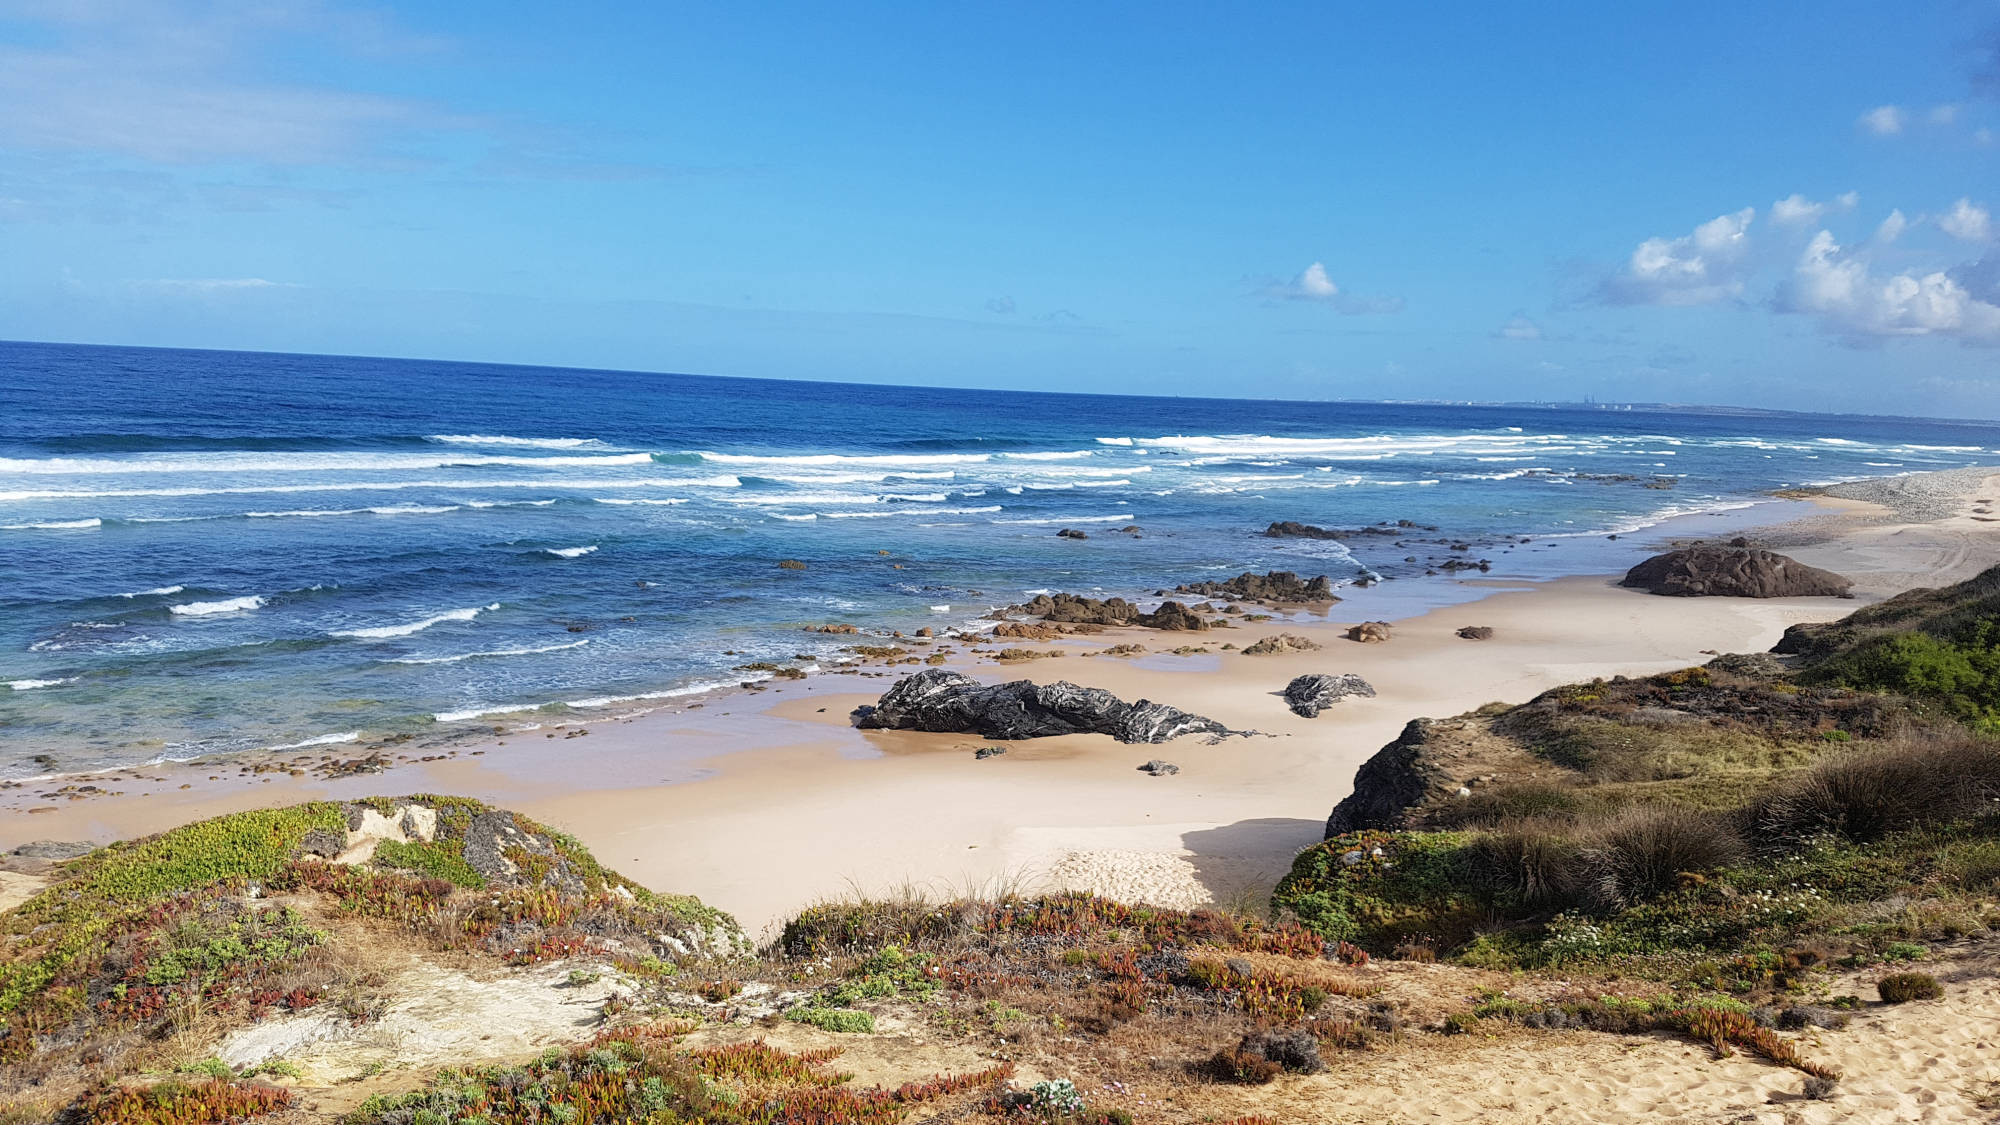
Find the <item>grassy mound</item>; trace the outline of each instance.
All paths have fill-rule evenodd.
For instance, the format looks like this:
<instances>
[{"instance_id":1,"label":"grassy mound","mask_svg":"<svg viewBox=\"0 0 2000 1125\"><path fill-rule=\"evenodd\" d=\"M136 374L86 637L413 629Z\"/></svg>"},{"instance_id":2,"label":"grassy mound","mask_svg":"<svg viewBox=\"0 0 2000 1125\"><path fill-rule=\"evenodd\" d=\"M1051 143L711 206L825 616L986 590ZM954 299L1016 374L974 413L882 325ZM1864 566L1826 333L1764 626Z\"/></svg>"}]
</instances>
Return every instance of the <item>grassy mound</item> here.
<instances>
[{"instance_id":1,"label":"grassy mound","mask_svg":"<svg viewBox=\"0 0 2000 1125\"><path fill-rule=\"evenodd\" d=\"M369 1014L354 967L332 932L364 919L386 920L419 945L527 963L586 951L662 972L676 959L744 945L733 920L689 897L655 895L599 865L578 842L532 821L467 799L423 796L342 804L324 802L221 816L138 841L115 844L59 866L52 886L0 918L0 1089L1 1094L47 1080L86 1058L102 1069L149 1058L155 1040L194 1026L230 1026L330 1003L354 1019Z\"/></svg>"}]
</instances>

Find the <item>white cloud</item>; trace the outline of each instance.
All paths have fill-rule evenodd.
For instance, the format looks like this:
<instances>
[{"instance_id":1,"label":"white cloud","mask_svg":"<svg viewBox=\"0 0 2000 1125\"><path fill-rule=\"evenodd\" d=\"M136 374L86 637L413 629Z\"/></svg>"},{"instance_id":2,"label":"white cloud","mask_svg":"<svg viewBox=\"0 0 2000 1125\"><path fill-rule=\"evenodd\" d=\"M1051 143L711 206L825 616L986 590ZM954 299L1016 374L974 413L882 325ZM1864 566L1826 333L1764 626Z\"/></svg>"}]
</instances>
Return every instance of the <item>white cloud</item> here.
<instances>
[{"instance_id":1,"label":"white cloud","mask_svg":"<svg viewBox=\"0 0 2000 1125\"><path fill-rule=\"evenodd\" d=\"M1860 116L1858 123L1862 128L1878 136L1889 136L1899 134L1903 131L1905 122L1905 113L1900 107L1893 105L1883 105L1870 110Z\"/></svg>"},{"instance_id":2,"label":"white cloud","mask_svg":"<svg viewBox=\"0 0 2000 1125\"><path fill-rule=\"evenodd\" d=\"M1939 227L1952 236L1968 242L1986 242L1992 237L1992 226L1990 214L1984 207L1973 203L1967 198L1962 198L1956 202L1951 210L1937 220Z\"/></svg>"},{"instance_id":3,"label":"white cloud","mask_svg":"<svg viewBox=\"0 0 2000 1125\"><path fill-rule=\"evenodd\" d=\"M1932 124L1942 126L1952 124L1957 118L1960 107L1955 104L1947 103L1935 106L1928 112L1927 119Z\"/></svg>"},{"instance_id":4,"label":"white cloud","mask_svg":"<svg viewBox=\"0 0 2000 1125\"><path fill-rule=\"evenodd\" d=\"M1694 305L1712 303L1739 295L1743 288L1743 273L1749 245L1748 229L1755 216L1755 208L1745 208L1702 223L1688 235L1670 239L1653 237L1639 244L1623 269L1604 283L1602 295L1614 304Z\"/></svg>"},{"instance_id":5,"label":"white cloud","mask_svg":"<svg viewBox=\"0 0 2000 1125\"><path fill-rule=\"evenodd\" d=\"M1770 215L1773 222L1784 225L1805 225L1817 223L1827 212L1851 210L1858 202L1858 193L1850 191L1825 202L1817 202L1805 199L1801 194L1796 193L1773 204Z\"/></svg>"},{"instance_id":6,"label":"white cloud","mask_svg":"<svg viewBox=\"0 0 2000 1125\"><path fill-rule=\"evenodd\" d=\"M1846 252L1825 230L1814 237L1778 295L1777 306L1782 311L1817 315L1828 330L1843 337L1941 336L1971 343L2000 344L2000 307L1976 296L1948 272L1872 274L1865 255Z\"/></svg>"},{"instance_id":7,"label":"white cloud","mask_svg":"<svg viewBox=\"0 0 2000 1125\"><path fill-rule=\"evenodd\" d=\"M984 306L987 311L1002 315L1010 315L1018 311L1013 297L1004 295L991 298L986 301Z\"/></svg>"},{"instance_id":8,"label":"white cloud","mask_svg":"<svg viewBox=\"0 0 2000 1125\"><path fill-rule=\"evenodd\" d=\"M1340 289L1329 277L1323 263L1315 261L1293 280L1286 294L1296 299L1311 300L1331 300L1339 295Z\"/></svg>"},{"instance_id":9,"label":"white cloud","mask_svg":"<svg viewBox=\"0 0 2000 1125\"><path fill-rule=\"evenodd\" d=\"M1266 285L1263 291L1266 296L1287 300L1322 304L1348 315L1401 312L1404 303L1400 297L1363 297L1346 292L1332 279L1323 263L1316 260L1290 281Z\"/></svg>"},{"instance_id":10,"label":"white cloud","mask_svg":"<svg viewBox=\"0 0 2000 1125\"><path fill-rule=\"evenodd\" d=\"M1494 334L1496 338L1508 340L1541 340L1544 335L1542 328L1524 314L1518 312L1496 330Z\"/></svg>"},{"instance_id":11,"label":"white cloud","mask_svg":"<svg viewBox=\"0 0 2000 1125\"><path fill-rule=\"evenodd\" d=\"M1895 209L1884 219L1875 232L1875 240L1883 244L1893 243L1899 238L1908 226L1908 220L1900 209Z\"/></svg>"}]
</instances>

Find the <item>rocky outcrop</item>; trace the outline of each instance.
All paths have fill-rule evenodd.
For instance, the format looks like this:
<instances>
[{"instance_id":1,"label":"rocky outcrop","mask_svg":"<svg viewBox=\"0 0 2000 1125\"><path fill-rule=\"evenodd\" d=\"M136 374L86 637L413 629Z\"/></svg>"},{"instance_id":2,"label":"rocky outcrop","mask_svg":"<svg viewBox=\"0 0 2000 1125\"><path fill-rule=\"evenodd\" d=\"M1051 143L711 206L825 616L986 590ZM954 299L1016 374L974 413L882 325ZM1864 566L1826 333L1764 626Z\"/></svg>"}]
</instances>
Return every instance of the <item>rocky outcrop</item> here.
<instances>
[{"instance_id":1,"label":"rocky outcrop","mask_svg":"<svg viewBox=\"0 0 2000 1125\"><path fill-rule=\"evenodd\" d=\"M1026 603L1010 607L1006 612L1023 614L1051 622L1084 623L1108 626L1131 625L1141 616L1138 607L1118 596L1102 600L1063 593L1039 595Z\"/></svg>"},{"instance_id":2,"label":"rocky outcrop","mask_svg":"<svg viewBox=\"0 0 2000 1125\"><path fill-rule=\"evenodd\" d=\"M1160 743L1191 733L1225 736L1233 732L1216 721L1143 699L1130 705L1106 691L1059 681L1041 686L1025 679L987 687L960 673L935 667L910 676L889 689L874 707L858 710L856 725L864 729L888 729L951 733L973 733L996 740L1015 740L1078 733L1101 733L1127 743Z\"/></svg>"},{"instance_id":3,"label":"rocky outcrop","mask_svg":"<svg viewBox=\"0 0 2000 1125\"><path fill-rule=\"evenodd\" d=\"M1209 623L1192 610L1178 602L1170 600L1162 603L1159 608L1151 613L1140 615L1135 622L1141 626L1168 631L1201 631L1210 628Z\"/></svg>"},{"instance_id":4,"label":"rocky outcrop","mask_svg":"<svg viewBox=\"0 0 2000 1125\"><path fill-rule=\"evenodd\" d=\"M1393 524L1383 524L1351 529L1322 527L1291 521L1272 522L1267 528L1263 536L1274 538L1302 538L1322 540L1346 540L1367 537L1400 537L1411 531L1438 531L1438 527L1418 524L1409 520L1400 520Z\"/></svg>"},{"instance_id":5,"label":"rocky outcrop","mask_svg":"<svg viewBox=\"0 0 2000 1125\"><path fill-rule=\"evenodd\" d=\"M1382 621L1373 621L1358 624L1350 627L1345 634L1348 639L1363 643L1383 643L1391 639L1392 634L1390 624Z\"/></svg>"},{"instance_id":6,"label":"rocky outcrop","mask_svg":"<svg viewBox=\"0 0 2000 1125\"><path fill-rule=\"evenodd\" d=\"M1313 718L1326 708L1350 696L1375 697L1376 690L1358 675L1349 673L1340 675L1310 674L1295 677L1284 690L1283 695L1289 708L1302 717Z\"/></svg>"},{"instance_id":7,"label":"rocky outcrop","mask_svg":"<svg viewBox=\"0 0 2000 1125\"><path fill-rule=\"evenodd\" d=\"M1325 827L1326 838L1364 829L1400 827L1406 811L1425 802L1435 787L1442 784L1442 775L1426 758L1425 749L1430 737L1431 720L1419 718L1408 723L1398 738L1369 758L1357 771L1352 793L1334 807Z\"/></svg>"},{"instance_id":8,"label":"rocky outcrop","mask_svg":"<svg viewBox=\"0 0 2000 1125\"><path fill-rule=\"evenodd\" d=\"M1209 623L1181 603L1169 600L1150 613L1142 613L1136 605L1118 596L1102 600L1063 593L1039 595L1027 603L1009 607L1001 614L1024 614L1048 622L1076 625L1111 626L1136 626L1172 631L1196 631L1209 629ZM1038 633L1000 631L1008 626L1003 624L994 631L999 636L1042 636ZM1022 626L1033 631L1038 626Z\"/></svg>"},{"instance_id":9,"label":"rocky outcrop","mask_svg":"<svg viewBox=\"0 0 2000 1125\"><path fill-rule=\"evenodd\" d=\"M992 636L996 638L1011 638L1037 640L1050 640L1062 635L1060 630L1054 626L1046 623L1027 623L1006 621L995 626Z\"/></svg>"},{"instance_id":10,"label":"rocky outcrop","mask_svg":"<svg viewBox=\"0 0 2000 1125\"><path fill-rule=\"evenodd\" d=\"M1836 573L1805 565L1785 556L1766 550L1702 545L1669 552L1649 559L1630 569L1620 584L1664 596L1719 596L1756 598L1850 596L1852 582Z\"/></svg>"},{"instance_id":11,"label":"rocky outcrop","mask_svg":"<svg viewBox=\"0 0 2000 1125\"><path fill-rule=\"evenodd\" d=\"M1271 603L1306 604L1330 603L1341 600L1333 594L1329 578L1324 575L1302 580L1295 572L1273 571L1263 575L1247 572L1223 582L1206 582L1180 585L1175 592L1182 594Z\"/></svg>"},{"instance_id":12,"label":"rocky outcrop","mask_svg":"<svg viewBox=\"0 0 2000 1125\"><path fill-rule=\"evenodd\" d=\"M1244 648L1243 656L1274 655L1297 652L1318 651L1322 646L1306 638L1291 634L1278 634L1258 641Z\"/></svg>"}]
</instances>

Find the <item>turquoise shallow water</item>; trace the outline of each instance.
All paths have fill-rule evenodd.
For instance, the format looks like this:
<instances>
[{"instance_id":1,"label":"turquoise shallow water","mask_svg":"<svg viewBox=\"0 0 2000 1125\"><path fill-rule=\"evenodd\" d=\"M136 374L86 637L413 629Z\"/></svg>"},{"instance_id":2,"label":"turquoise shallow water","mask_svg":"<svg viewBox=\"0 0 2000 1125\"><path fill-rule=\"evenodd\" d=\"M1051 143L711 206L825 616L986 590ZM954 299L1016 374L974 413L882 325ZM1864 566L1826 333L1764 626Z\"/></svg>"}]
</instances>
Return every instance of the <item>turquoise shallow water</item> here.
<instances>
[{"instance_id":1,"label":"turquoise shallow water","mask_svg":"<svg viewBox=\"0 0 2000 1125\"><path fill-rule=\"evenodd\" d=\"M1353 581L1419 575L1456 540L1496 562L1495 576L1543 577L1622 563L1603 539L1683 513L1730 509L1775 487L1990 462L2000 455L2000 427L1902 419L1417 405L1247 402L1018 394L326 357L0 344L0 778L523 719L511 710L553 704L591 714L740 681L735 665L807 655L835 659L836 642L800 630L833 619L896 629L960 624L1039 589L1131 594L1273 566ZM1404 519L1440 530L1336 542L1261 538L1274 519L1350 527ZM1501 550L1501 538L1523 536L1572 548Z\"/></svg>"}]
</instances>

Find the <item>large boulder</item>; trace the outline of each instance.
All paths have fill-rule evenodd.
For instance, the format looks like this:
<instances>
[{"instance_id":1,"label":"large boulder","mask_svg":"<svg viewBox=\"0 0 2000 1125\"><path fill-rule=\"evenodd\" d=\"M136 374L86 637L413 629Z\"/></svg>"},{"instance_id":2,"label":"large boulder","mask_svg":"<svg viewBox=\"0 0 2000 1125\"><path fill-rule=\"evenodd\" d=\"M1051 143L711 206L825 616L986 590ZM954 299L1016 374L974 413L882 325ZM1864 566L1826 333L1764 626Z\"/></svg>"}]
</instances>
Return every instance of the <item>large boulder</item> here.
<instances>
[{"instance_id":1,"label":"large boulder","mask_svg":"<svg viewBox=\"0 0 2000 1125\"><path fill-rule=\"evenodd\" d=\"M1176 593L1271 603L1311 604L1336 602L1341 600L1333 594L1329 578L1323 575L1303 580L1298 574L1287 571L1272 571L1262 575L1247 572L1223 582L1201 582L1178 586Z\"/></svg>"},{"instance_id":2,"label":"large boulder","mask_svg":"<svg viewBox=\"0 0 2000 1125\"><path fill-rule=\"evenodd\" d=\"M1432 720L1420 718L1409 722L1398 738L1369 758L1357 771L1352 793L1334 807L1325 827L1325 838L1359 830L1402 827L1407 811L1425 802L1446 779L1425 750L1431 739Z\"/></svg>"},{"instance_id":3,"label":"large boulder","mask_svg":"<svg viewBox=\"0 0 2000 1125\"><path fill-rule=\"evenodd\" d=\"M1650 558L1630 569L1620 584L1664 596L1719 596L1761 598L1794 597L1851 597L1851 581L1835 573L1806 565L1781 554L1761 549L1703 545L1677 550Z\"/></svg>"},{"instance_id":4,"label":"large boulder","mask_svg":"<svg viewBox=\"0 0 2000 1125\"><path fill-rule=\"evenodd\" d=\"M1376 690L1358 675L1348 673L1339 675L1319 674L1307 674L1296 677L1285 688L1283 694L1289 709L1303 717L1313 718L1326 708L1350 696L1375 697Z\"/></svg>"},{"instance_id":5,"label":"large boulder","mask_svg":"<svg viewBox=\"0 0 2000 1125\"><path fill-rule=\"evenodd\" d=\"M1138 607L1120 597L1099 600L1061 592L1039 595L1026 603L1008 608L1005 612L1023 614L1051 622L1080 623L1110 626L1133 624L1141 616Z\"/></svg>"},{"instance_id":6,"label":"large boulder","mask_svg":"<svg viewBox=\"0 0 2000 1125\"><path fill-rule=\"evenodd\" d=\"M1210 628L1208 622L1191 609L1176 601L1164 601L1153 613L1141 614L1135 621L1141 626L1168 631L1201 631Z\"/></svg>"},{"instance_id":7,"label":"large boulder","mask_svg":"<svg viewBox=\"0 0 2000 1125\"><path fill-rule=\"evenodd\" d=\"M1025 679L987 687L956 671L935 667L908 677L890 688L874 706L858 713L857 725L864 729L890 729L950 733L974 733L994 740L1013 740L1079 733L1101 733L1125 743L1161 743L1193 732L1221 737L1233 733L1219 722L1146 700L1129 704L1106 691L1059 681L1041 686Z\"/></svg>"}]
</instances>

